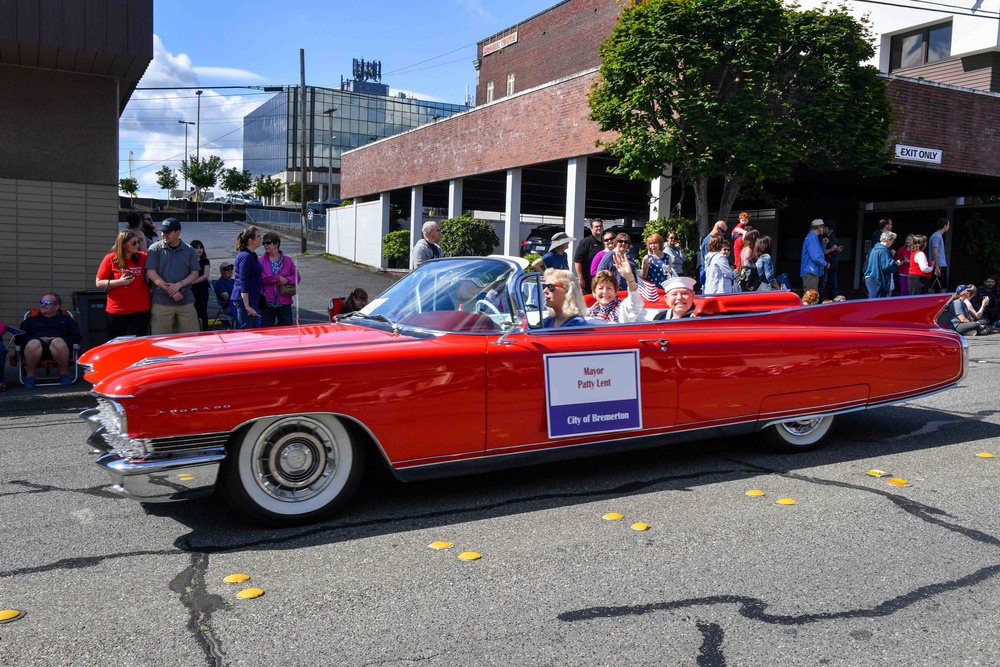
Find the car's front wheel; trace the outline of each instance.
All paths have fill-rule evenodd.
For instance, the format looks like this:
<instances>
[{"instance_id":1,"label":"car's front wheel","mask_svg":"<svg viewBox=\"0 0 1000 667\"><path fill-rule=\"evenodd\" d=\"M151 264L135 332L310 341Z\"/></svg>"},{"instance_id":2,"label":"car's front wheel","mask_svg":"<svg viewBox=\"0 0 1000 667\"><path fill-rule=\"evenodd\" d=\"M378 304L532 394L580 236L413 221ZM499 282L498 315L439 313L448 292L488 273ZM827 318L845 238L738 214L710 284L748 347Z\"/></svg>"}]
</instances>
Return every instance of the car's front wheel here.
<instances>
[{"instance_id":1,"label":"car's front wheel","mask_svg":"<svg viewBox=\"0 0 1000 667\"><path fill-rule=\"evenodd\" d=\"M820 447L831 430L834 420L833 415L808 419L794 420L773 425L766 428L765 432L769 447L774 450L781 452L798 452L811 450Z\"/></svg>"},{"instance_id":2,"label":"car's front wheel","mask_svg":"<svg viewBox=\"0 0 1000 667\"><path fill-rule=\"evenodd\" d=\"M359 483L364 465L364 449L356 442L340 420L332 415L306 414L263 419L252 424L238 434L223 466L222 476L224 496L236 510L256 521L277 525L295 525L320 520L332 514L348 500Z\"/></svg>"}]
</instances>

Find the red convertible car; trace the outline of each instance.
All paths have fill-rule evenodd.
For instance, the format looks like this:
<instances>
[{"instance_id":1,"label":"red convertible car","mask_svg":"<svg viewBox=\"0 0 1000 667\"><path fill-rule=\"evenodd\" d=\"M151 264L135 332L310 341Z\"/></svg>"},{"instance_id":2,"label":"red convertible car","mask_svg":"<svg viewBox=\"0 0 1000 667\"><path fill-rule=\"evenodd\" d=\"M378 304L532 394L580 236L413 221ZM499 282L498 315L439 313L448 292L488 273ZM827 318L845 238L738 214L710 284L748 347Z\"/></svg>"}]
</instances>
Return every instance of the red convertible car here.
<instances>
[{"instance_id":1,"label":"red convertible car","mask_svg":"<svg viewBox=\"0 0 1000 667\"><path fill-rule=\"evenodd\" d=\"M217 487L236 509L258 521L284 525L319 520L337 510L357 488L365 465L381 461L401 480L422 479L760 431L786 451L818 447L838 414L901 402L954 386L962 378L967 360L966 340L934 322L948 296L936 295L845 302L807 307L791 292L764 292L697 298L695 318L543 329L542 276L527 272L519 257L434 259L401 280L360 312L329 324L116 340L89 351L80 359L100 407L83 413L93 431L89 442L105 452L97 460L110 474L118 492L147 503L207 495Z\"/></svg>"}]
</instances>

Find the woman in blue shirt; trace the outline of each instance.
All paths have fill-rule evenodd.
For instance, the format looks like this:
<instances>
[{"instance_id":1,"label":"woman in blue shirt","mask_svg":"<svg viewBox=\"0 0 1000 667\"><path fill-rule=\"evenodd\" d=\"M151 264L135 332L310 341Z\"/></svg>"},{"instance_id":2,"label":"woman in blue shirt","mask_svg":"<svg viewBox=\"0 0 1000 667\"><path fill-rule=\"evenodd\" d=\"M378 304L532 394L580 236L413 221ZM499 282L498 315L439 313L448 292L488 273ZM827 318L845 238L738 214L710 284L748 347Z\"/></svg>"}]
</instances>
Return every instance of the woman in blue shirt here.
<instances>
[{"instance_id":1,"label":"woman in blue shirt","mask_svg":"<svg viewBox=\"0 0 1000 667\"><path fill-rule=\"evenodd\" d=\"M257 310L263 287L262 274L263 270L255 251L261 244L260 232L255 226L248 226L237 235L236 246L238 253L235 259L235 283L231 299L237 329L260 328L260 316Z\"/></svg>"},{"instance_id":2,"label":"woman in blue shirt","mask_svg":"<svg viewBox=\"0 0 1000 667\"><path fill-rule=\"evenodd\" d=\"M583 299L577 282L572 280L572 276L567 270L547 269L544 275L545 282L543 286L546 304L553 314L542 321L542 328L550 328L574 326L586 326L587 322L583 316L585 309Z\"/></svg>"},{"instance_id":3,"label":"woman in blue shirt","mask_svg":"<svg viewBox=\"0 0 1000 667\"><path fill-rule=\"evenodd\" d=\"M566 254L569 242L576 240L564 232L557 232L553 236L549 246L549 251L533 262L532 267L537 271L542 271L546 269L556 269L569 270L568 257Z\"/></svg>"}]
</instances>

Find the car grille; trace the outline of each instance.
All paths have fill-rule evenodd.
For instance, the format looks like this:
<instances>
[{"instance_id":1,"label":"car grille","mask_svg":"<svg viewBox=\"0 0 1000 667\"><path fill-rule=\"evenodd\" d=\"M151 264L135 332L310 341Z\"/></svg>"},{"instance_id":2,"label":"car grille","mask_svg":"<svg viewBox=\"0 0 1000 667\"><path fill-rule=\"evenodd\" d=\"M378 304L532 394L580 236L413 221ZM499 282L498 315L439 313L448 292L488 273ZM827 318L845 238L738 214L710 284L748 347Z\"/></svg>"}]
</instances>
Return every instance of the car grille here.
<instances>
[{"instance_id":1,"label":"car grille","mask_svg":"<svg viewBox=\"0 0 1000 667\"><path fill-rule=\"evenodd\" d=\"M147 441L147 452L167 453L219 448L224 447L230 435L228 432L219 433L152 438Z\"/></svg>"}]
</instances>

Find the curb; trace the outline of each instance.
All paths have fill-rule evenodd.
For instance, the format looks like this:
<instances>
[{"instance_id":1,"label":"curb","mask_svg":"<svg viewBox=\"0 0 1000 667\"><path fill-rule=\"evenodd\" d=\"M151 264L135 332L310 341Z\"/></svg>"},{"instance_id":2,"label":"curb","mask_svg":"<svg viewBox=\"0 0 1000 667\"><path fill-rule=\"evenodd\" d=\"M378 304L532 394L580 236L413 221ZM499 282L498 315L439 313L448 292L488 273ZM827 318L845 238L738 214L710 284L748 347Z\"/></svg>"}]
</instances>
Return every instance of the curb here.
<instances>
[{"instance_id":1,"label":"curb","mask_svg":"<svg viewBox=\"0 0 1000 667\"><path fill-rule=\"evenodd\" d=\"M14 412L56 410L83 410L89 408L96 407L96 399L90 393L90 384L84 382L87 388L38 387L28 390L18 386L9 388L6 392L0 393L0 414Z\"/></svg>"}]
</instances>

